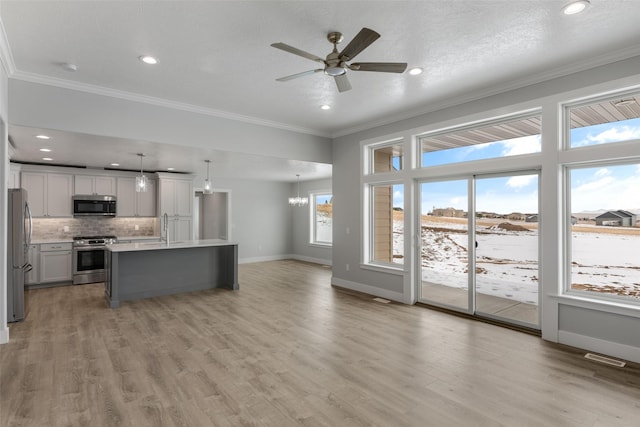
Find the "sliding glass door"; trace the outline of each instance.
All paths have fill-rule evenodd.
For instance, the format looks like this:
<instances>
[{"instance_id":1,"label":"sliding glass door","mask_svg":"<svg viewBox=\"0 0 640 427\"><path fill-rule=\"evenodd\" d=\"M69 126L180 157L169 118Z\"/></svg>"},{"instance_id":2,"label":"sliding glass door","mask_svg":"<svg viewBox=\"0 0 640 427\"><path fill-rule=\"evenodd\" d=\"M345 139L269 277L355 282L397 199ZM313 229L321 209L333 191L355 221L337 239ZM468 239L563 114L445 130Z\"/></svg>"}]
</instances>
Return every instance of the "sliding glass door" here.
<instances>
[{"instance_id":1,"label":"sliding glass door","mask_svg":"<svg viewBox=\"0 0 640 427\"><path fill-rule=\"evenodd\" d=\"M423 302L471 314L539 329L538 303L539 299L538 173L525 172L521 174L483 176L451 181L421 182L420 187L421 249L419 299Z\"/></svg>"},{"instance_id":2,"label":"sliding glass door","mask_svg":"<svg viewBox=\"0 0 640 427\"><path fill-rule=\"evenodd\" d=\"M421 298L436 304L466 312L470 309L469 290L469 224L467 216L469 203L468 190L468 180L456 180L454 181L424 182L420 185L421 209L420 215L421 245L420 253L421 279Z\"/></svg>"}]
</instances>

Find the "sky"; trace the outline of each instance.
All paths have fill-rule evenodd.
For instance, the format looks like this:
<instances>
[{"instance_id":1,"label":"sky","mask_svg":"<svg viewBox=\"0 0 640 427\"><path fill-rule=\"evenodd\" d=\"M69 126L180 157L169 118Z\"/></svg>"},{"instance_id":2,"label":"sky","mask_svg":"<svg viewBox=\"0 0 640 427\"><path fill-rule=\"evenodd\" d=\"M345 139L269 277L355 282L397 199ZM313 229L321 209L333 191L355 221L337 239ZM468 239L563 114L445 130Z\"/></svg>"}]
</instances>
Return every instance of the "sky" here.
<instances>
[{"instance_id":1,"label":"sky","mask_svg":"<svg viewBox=\"0 0 640 427\"><path fill-rule=\"evenodd\" d=\"M633 210L640 209L640 164L601 167L577 168L570 170L571 202L571 211L575 213L600 210ZM476 210L499 213L519 212L524 213L538 213L538 180L536 175L521 175L501 178L477 178L476 183ZM423 153L423 166L437 165L539 152L541 147L539 134L525 137L427 153ZM617 122L572 129L570 147L574 148L625 141L640 138L640 118ZM455 181L422 183L422 214L430 213L434 207L441 208L451 207L467 211L467 180ZM394 193L398 193L394 199L402 200L401 191L395 189Z\"/></svg>"}]
</instances>

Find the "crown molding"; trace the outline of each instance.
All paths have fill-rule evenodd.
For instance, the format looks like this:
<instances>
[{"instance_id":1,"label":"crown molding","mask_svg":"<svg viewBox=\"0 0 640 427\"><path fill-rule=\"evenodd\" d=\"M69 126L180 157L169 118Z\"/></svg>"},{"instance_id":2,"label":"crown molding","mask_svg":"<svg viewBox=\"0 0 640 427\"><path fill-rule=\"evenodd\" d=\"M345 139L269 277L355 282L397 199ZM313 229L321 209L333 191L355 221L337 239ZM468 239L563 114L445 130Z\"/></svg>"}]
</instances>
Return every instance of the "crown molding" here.
<instances>
[{"instance_id":1,"label":"crown molding","mask_svg":"<svg viewBox=\"0 0 640 427\"><path fill-rule=\"evenodd\" d=\"M5 71L8 76L10 76L16 72L15 65L11 51L9 46L8 41L3 23L0 16L0 62Z\"/></svg>"},{"instance_id":2,"label":"crown molding","mask_svg":"<svg viewBox=\"0 0 640 427\"><path fill-rule=\"evenodd\" d=\"M344 136L405 120L410 119L433 112L507 92L569 75L634 57L640 55L640 45L635 46L611 52L571 64L510 81L484 89L473 91L461 96L449 98L446 100L433 102L420 109L415 109L411 111L391 116L387 116L383 119L369 122L356 126L340 130L331 134L332 139Z\"/></svg>"},{"instance_id":3,"label":"crown molding","mask_svg":"<svg viewBox=\"0 0 640 427\"><path fill-rule=\"evenodd\" d=\"M329 138L330 134L314 129L294 126L287 124L255 117L247 116L170 100L124 91L83 83L32 73L20 71L14 68L14 72L9 77L13 79L88 93L158 106L166 108L194 113L241 122L299 133Z\"/></svg>"}]
</instances>

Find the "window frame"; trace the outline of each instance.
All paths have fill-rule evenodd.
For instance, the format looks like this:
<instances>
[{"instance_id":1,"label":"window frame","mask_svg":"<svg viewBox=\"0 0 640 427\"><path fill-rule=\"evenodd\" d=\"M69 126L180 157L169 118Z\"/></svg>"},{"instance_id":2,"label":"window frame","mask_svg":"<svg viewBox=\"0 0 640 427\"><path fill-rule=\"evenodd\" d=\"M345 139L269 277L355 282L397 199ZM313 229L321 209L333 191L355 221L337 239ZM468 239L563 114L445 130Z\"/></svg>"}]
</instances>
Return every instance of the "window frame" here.
<instances>
[{"instance_id":1,"label":"window frame","mask_svg":"<svg viewBox=\"0 0 640 427\"><path fill-rule=\"evenodd\" d=\"M399 173L405 171L407 166L406 158L407 158L405 139L401 137L391 139L380 142L370 143L365 145L365 151L366 155L365 164L366 166L364 175L375 175L391 173ZM400 146L402 150L402 154L400 162L400 168L397 170L381 171L375 172L375 151L387 148L394 146Z\"/></svg>"},{"instance_id":2,"label":"window frame","mask_svg":"<svg viewBox=\"0 0 640 427\"><path fill-rule=\"evenodd\" d=\"M416 165L416 169L438 168L464 164L471 164L474 162L493 161L498 159L507 158L511 159L529 156L537 156L541 154L543 144L541 140L540 151L510 155L458 161L456 162L432 165L423 165L423 140L428 138L482 129L493 126L497 126L527 119L537 118L541 121L539 137L542 141L542 130L543 112L541 107L535 108L520 110L510 114L491 117L471 122L463 123L427 131L419 133L415 135ZM468 147L472 147L475 145L460 145L451 149ZM509 139L491 141L493 142L508 141ZM442 150L435 150L431 152L444 151ZM479 145L486 144L481 142Z\"/></svg>"},{"instance_id":3,"label":"window frame","mask_svg":"<svg viewBox=\"0 0 640 427\"><path fill-rule=\"evenodd\" d=\"M615 141L599 144L588 145L572 147L571 134L571 110L577 108L593 105L609 101L618 100L628 97L633 97L640 98L640 88L636 87L635 88L611 92L592 96L576 100L562 104L562 142L560 150L569 152L594 149L599 149L596 147L610 147L613 145L626 144L640 141L640 138L633 140ZM608 122L612 124L617 122Z\"/></svg>"}]
</instances>

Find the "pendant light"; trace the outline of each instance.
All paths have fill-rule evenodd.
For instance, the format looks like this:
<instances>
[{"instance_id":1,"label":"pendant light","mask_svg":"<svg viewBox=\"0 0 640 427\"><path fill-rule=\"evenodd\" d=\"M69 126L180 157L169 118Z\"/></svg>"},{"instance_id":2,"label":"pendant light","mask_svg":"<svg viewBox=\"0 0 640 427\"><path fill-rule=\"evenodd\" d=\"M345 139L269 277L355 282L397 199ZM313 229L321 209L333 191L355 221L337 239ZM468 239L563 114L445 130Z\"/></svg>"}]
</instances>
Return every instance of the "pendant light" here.
<instances>
[{"instance_id":1,"label":"pendant light","mask_svg":"<svg viewBox=\"0 0 640 427\"><path fill-rule=\"evenodd\" d=\"M146 156L142 153L140 153L136 154L140 157L140 165L141 172L140 170L140 175L136 177L136 182L135 189L136 187L136 192L146 192L148 187L147 182L147 177L144 175L143 170L143 157Z\"/></svg>"},{"instance_id":2,"label":"pendant light","mask_svg":"<svg viewBox=\"0 0 640 427\"><path fill-rule=\"evenodd\" d=\"M204 182L204 186L203 193L206 194L212 194L213 192L212 184L210 179L209 172L209 167L211 162L212 161L208 160L203 161L207 164L207 177Z\"/></svg>"},{"instance_id":3,"label":"pendant light","mask_svg":"<svg viewBox=\"0 0 640 427\"><path fill-rule=\"evenodd\" d=\"M289 200L289 205L294 206L304 206L308 205L308 198L306 197L300 197L299 186L299 179L300 175L298 173L297 176L297 196L295 197L290 197Z\"/></svg>"}]
</instances>

